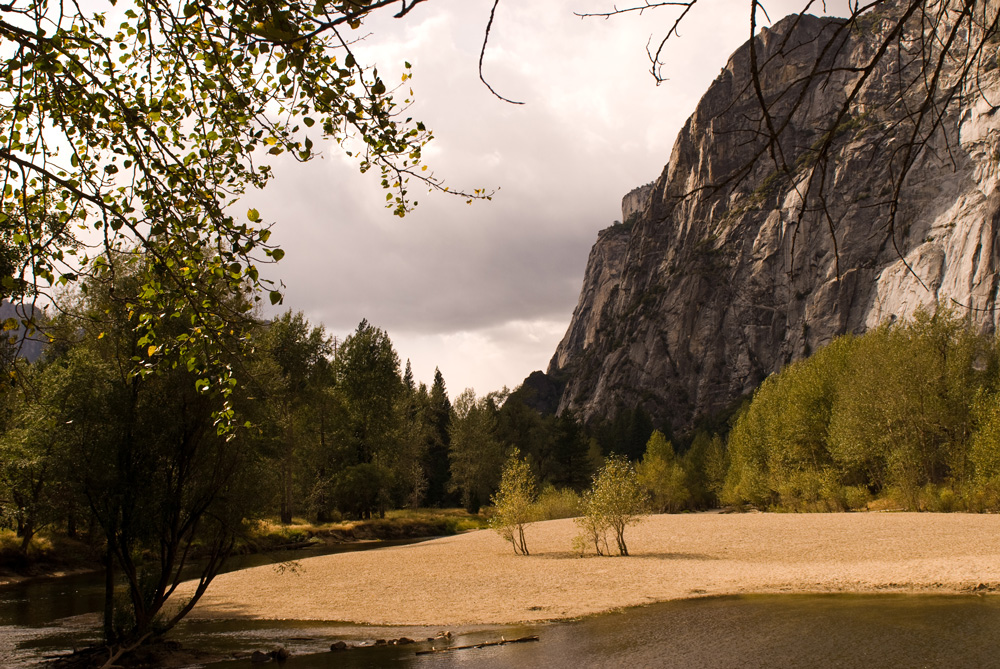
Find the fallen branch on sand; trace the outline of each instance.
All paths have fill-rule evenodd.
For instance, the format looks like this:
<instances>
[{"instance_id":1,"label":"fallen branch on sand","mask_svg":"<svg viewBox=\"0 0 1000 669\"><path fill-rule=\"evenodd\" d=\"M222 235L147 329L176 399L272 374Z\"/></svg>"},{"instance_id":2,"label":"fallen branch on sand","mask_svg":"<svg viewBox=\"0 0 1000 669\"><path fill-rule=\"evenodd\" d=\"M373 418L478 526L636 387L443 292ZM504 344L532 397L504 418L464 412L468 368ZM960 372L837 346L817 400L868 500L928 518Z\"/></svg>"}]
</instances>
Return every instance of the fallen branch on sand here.
<instances>
[{"instance_id":1,"label":"fallen branch on sand","mask_svg":"<svg viewBox=\"0 0 1000 669\"><path fill-rule=\"evenodd\" d=\"M456 646L417 651L416 654L419 655L439 653L466 649L481 648L516 643L539 641L539 638L536 634L531 636L523 637L509 640L502 637L500 641L494 641L462 646Z\"/></svg>"}]
</instances>

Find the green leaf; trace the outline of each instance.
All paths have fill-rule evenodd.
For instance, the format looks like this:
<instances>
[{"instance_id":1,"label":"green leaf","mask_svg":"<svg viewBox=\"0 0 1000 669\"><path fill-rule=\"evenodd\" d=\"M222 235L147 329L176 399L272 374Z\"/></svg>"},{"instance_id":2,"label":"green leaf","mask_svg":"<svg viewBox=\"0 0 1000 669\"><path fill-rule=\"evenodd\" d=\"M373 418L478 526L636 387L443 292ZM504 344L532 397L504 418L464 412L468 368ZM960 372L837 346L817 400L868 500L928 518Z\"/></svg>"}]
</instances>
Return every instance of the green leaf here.
<instances>
[{"instance_id":1,"label":"green leaf","mask_svg":"<svg viewBox=\"0 0 1000 669\"><path fill-rule=\"evenodd\" d=\"M279 261L283 258L285 254L284 250L279 248L271 250L270 254L274 261Z\"/></svg>"},{"instance_id":2,"label":"green leaf","mask_svg":"<svg viewBox=\"0 0 1000 669\"><path fill-rule=\"evenodd\" d=\"M270 303L274 305L281 303L283 298L282 294L278 291L270 291L269 295Z\"/></svg>"},{"instance_id":3,"label":"green leaf","mask_svg":"<svg viewBox=\"0 0 1000 669\"><path fill-rule=\"evenodd\" d=\"M247 216L248 220L255 223L260 220L260 216L259 212L254 208L248 209Z\"/></svg>"}]
</instances>

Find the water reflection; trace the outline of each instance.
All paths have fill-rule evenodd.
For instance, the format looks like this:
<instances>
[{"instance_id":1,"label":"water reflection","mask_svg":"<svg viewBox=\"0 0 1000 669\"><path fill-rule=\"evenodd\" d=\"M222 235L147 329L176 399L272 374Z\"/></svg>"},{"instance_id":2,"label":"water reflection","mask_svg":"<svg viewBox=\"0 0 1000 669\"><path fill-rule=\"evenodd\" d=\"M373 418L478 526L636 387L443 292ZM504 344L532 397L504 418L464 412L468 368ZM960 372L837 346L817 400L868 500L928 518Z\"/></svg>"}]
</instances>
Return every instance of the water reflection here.
<instances>
[{"instance_id":1,"label":"water reflection","mask_svg":"<svg viewBox=\"0 0 1000 669\"><path fill-rule=\"evenodd\" d=\"M44 578L0 586L0 668L35 666L44 655L56 654L99 642L101 622L99 614L104 605L104 575L100 571L55 578ZM392 546L416 543L427 539L408 539L404 540L360 542L336 545L320 545L296 551L236 556L227 561L224 571L232 571L260 565L274 564L283 560L294 560L335 553L369 550ZM191 577L198 573L192 568Z\"/></svg>"},{"instance_id":2,"label":"water reflection","mask_svg":"<svg viewBox=\"0 0 1000 669\"><path fill-rule=\"evenodd\" d=\"M100 611L103 604L104 590L102 577L95 578L95 574L81 574L66 577L33 581L0 588L0 625L39 626L61 618Z\"/></svg>"},{"instance_id":3,"label":"water reflection","mask_svg":"<svg viewBox=\"0 0 1000 669\"><path fill-rule=\"evenodd\" d=\"M453 640L454 644L539 633L541 642L416 656L412 647L384 647L292 657L286 664L287 669L395 667L481 667L488 669L523 667L551 667L573 669L604 667L728 668L735 667L834 667L865 669L912 667L1000 667L997 640L1000 636L1000 598L971 596L885 595L791 595L717 598L659 604L565 623L475 630ZM213 664L213 669L242 669L254 666L248 661Z\"/></svg>"}]
</instances>

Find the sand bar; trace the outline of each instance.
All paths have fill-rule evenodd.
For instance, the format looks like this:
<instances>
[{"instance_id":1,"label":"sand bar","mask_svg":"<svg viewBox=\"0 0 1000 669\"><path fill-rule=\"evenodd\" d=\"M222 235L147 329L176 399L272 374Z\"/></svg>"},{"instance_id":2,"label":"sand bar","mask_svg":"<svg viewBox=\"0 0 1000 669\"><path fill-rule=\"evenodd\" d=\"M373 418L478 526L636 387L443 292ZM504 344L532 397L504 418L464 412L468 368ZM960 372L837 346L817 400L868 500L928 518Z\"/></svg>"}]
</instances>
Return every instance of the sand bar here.
<instances>
[{"instance_id":1,"label":"sand bar","mask_svg":"<svg viewBox=\"0 0 1000 669\"><path fill-rule=\"evenodd\" d=\"M791 514L750 513L661 515L649 517L626 532L631 557L580 557L570 549L577 530L571 519L532 524L527 533L530 557L515 556L508 544L492 531L482 530L412 545L310 558L299 561L296 569L279 572L271 565L220 575L192 613L193 617L227 619L251 618L344 621L371 624L416 625L498 624L570 618L659 601L717 595L762 593L899 592L967 593L1000 590L1000 515L903 513Z\"/></svg>"}]
</instances>

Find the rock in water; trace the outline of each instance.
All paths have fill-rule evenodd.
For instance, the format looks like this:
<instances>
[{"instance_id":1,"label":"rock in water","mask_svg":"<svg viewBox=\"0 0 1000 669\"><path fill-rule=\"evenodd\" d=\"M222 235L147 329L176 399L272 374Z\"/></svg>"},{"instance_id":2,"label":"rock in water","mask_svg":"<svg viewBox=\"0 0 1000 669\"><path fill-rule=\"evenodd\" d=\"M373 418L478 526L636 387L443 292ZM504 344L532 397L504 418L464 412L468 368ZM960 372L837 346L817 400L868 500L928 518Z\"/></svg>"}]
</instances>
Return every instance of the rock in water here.
<instances>
[{"instance_id":1,"label":"rock in water","mask_svg":"<svg viewBox=\"0 0 1000 669\"><path fill-rule=\"evenodd\" d=\"M958 91L935 127L906 114L920 86L900 94L899 77L915 75L914 64L900 74L897 42L866 78L852 69L868 63L903 7L889 3L851 27L841 19L789 16L755 36L761 88L774 127L781 128L776 161L767 145L767 127L751 78L749 41L734 53L678 136L668 164L657 180L624 196L623 222L601 232L590 255L581 295L568 330L549 365L548 375L565 384L557 406L588 420L616 415L620 408L642 406L650 415L683 430L700 414L716 412L756 388L765 377L846 333L857 333L939 302L968 312L982 331L994 331L997 321L1000 197L996 190L1000 148L1000 78L994 38L974 81ZM943 80L954 77L961 62L947 65ZM899 149L918 136L917 150L908 154ZM989 19L997 13L997 3L983 3ZM906 180L897 179L905 158L910 161ZM829 75L806 77L818 63ZM914 26L902 48L916 47ZM844 102L856 86L853 103Z\"/></svg>"}]
</instances>

